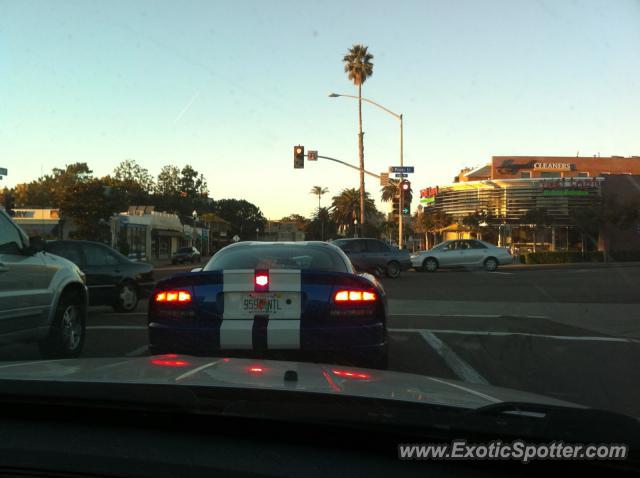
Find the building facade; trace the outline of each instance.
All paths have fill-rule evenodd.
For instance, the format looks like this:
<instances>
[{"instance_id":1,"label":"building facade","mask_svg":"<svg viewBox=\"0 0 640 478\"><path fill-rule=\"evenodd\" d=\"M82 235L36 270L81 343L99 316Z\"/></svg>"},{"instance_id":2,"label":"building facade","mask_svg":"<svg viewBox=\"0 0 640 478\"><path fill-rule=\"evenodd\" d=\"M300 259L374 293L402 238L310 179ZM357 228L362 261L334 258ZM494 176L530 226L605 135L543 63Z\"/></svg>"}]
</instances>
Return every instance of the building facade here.
<instances>
[{"instance_id":1,"label":"building facade","mask_svg":"<svg viewBox=\"0 0 640 478\"><path fill-rule=\"evenodd\" d=\"M577 227L576 218L594 209L611 197L625 204L640 200L640 157L625 158L621 157L501 157L492 157L492 162L476 169L463 170L451 184L425 188L420 191L420 202L426 214L437 211L445 214L452 224L442 230L441 239L449 239L457 237L482 236L501 246L508 246L518 250L580 250L604 247L602 240L585 242L583 231ZM621 231L608 231L611 238L624 235L626 239L615 243L619 250L640 248L640 234ZM480 219L480 227L464 227L472 215Z\"/></svg>"}]
</instances>

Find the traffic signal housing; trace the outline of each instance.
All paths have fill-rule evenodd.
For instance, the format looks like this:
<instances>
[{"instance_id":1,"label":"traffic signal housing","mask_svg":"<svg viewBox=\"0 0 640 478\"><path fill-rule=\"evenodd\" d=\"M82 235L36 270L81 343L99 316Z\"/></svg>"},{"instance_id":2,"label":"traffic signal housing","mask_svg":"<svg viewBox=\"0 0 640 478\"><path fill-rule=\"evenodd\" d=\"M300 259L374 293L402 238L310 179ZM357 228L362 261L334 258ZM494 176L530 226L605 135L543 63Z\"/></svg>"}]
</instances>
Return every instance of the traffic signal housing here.
<instances>
[{"instance_id":1,"label":"traffic signal housing","mask_svg":"<svg viewBox=\"0 0 640 478\"><path fill-rule=\"evenodd\" d=\"M304 167L304 146L298 145L294 147L294 169L303 169Z\"/></svg>"},{"instance_id":2,"label":"traffic signal housing","mask_svg":"<svg viewBox=\"0 0 640 478\"><path fill-rule=\"evenodd\" d=\"M402 194L402 212L403 216L409 216L411 213L411 185L410 181L406 180L402 182L400 188L400 194Z\"/></svg>"},{"instance_id":3,"label":"traffic signal housing","mask_svg":"<svg viewBox=\"0 0 640 478\"><path fill-rule=\"evenodd\" d=\"M392 213L393 217L397 217L400 213L400 199L399 195L395 195L392 202Z\"/></svg>"}]
</instances>

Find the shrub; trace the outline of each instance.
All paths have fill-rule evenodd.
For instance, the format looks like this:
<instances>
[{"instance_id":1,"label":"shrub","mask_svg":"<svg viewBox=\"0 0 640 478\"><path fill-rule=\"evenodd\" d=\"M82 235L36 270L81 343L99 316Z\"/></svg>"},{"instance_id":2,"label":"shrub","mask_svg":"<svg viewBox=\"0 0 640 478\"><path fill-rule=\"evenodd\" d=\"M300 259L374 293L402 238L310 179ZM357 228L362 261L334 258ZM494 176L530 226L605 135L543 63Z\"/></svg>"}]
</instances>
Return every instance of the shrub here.
<instances>
[{"instance_id":1,"label":"shrub","mask_svg":"<svg viewBox=\"0 0 640 478\"><path fill-rule=\"evenodd\" d=\"M601 251L591 251L582 253L578 251L559 251L555 252L547 251L541 252L529 253L521 255L520 262L526 264L549 264L570 263L593 262L604 262L604 253ZM609 251L609 262L619 262L640 261L640 251Z\"/></svg>"}]
</instances>

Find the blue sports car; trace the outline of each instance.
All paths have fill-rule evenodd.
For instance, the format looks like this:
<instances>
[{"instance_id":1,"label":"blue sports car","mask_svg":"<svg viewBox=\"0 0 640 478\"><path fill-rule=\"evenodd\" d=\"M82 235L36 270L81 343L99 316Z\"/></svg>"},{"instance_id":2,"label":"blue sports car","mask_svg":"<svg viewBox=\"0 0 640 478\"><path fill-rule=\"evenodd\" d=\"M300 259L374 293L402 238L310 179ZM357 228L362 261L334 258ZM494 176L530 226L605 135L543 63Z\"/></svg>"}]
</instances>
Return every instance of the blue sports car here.
<instances>
[{"instance_id":1,"label":"blue sports car","mask_svg":"<svg viewBox=\"0 0 640 478\"><path fill-rule=\"evenodd\" d=\"M271 243L263 242L242 242L225 247L214 255L202 270L177 275L158 283L150 301L148 315L149 345L151 354L178 353L205 355L239 352L250 354L277 351L296 351L303 354L329 355L331 361L344 358L352 363L373 368L386 368L388 340L386 326L387 306L384 288L373 275L356 273L344 252L336 246L322 242Z\"/></svg>"}]
</instances>

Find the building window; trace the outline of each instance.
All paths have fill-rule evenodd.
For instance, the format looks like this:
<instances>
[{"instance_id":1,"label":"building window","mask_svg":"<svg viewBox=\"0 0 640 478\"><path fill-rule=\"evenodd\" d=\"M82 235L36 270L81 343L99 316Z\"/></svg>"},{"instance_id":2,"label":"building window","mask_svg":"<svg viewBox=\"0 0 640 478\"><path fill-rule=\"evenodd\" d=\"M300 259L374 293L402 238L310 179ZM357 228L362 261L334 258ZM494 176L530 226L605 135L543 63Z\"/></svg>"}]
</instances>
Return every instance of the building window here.
<instances>
[{"instance_id":1,"label":"building window","mask_svg":"<svg viewBox=\"0 0 640 478\"><path fill-rule=\"evenodd\" d=\"M562 176L563 175L559 172L541 172L541 178L561 178Z\"/></svg>"},{"instance_id":2,"label":"building window","mask_svg":"<svg viewBox=\"0 0 640 478\"><path fill-rule=\"evenodd\" d=\"M520 178L531 178L531 172L529 171L525 172L521 172L520 174Z\"/></svg>"},{"instance_id":3,"label":"building window","mask_svg":"<svg viewBox=\"0 0 640 478\"><path fill-rule=\"evenodd\" d=\"M588 177L590 176L589 172L579 172L577 176L580 177Z\"/></svg>"}]
</instances>

